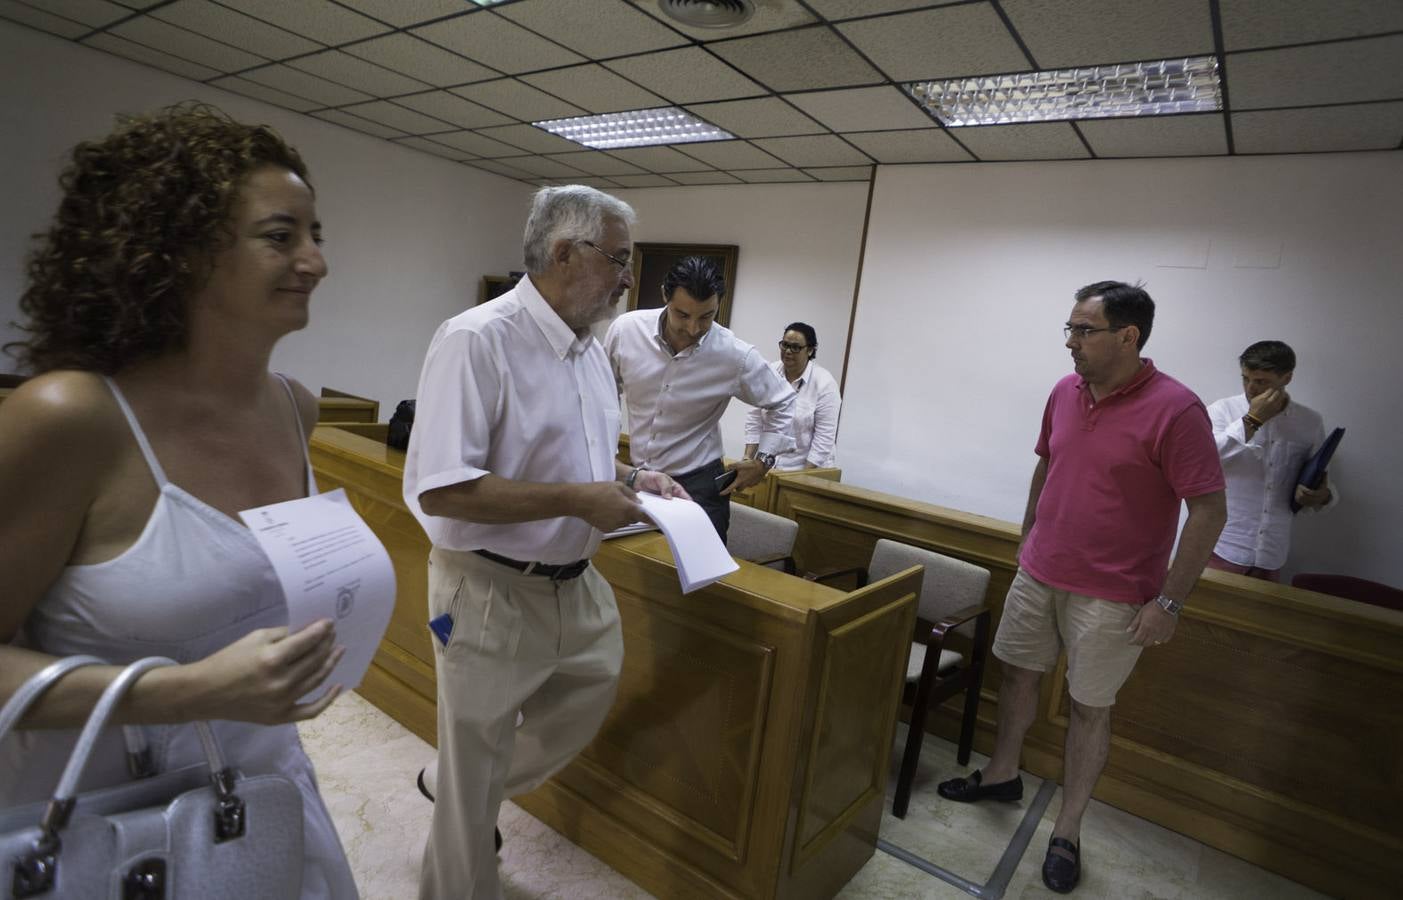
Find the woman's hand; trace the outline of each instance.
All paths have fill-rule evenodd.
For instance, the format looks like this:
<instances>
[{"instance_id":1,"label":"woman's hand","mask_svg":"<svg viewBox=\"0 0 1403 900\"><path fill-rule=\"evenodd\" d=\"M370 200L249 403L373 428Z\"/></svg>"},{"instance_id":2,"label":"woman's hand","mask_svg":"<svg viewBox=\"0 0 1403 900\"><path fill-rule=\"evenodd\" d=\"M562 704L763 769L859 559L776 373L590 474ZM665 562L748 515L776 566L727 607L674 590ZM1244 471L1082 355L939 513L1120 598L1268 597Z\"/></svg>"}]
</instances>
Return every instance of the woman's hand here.
<instances>
[{"instance_id":1,"label":"woman's hand","mask_svg":"<svg viewBox=\"0 0 1403 900\"><path fill-rule=\"evenodd\" d=\"M310 719L322 713L339 695L342 688L338 684L311 702L299 703L299 699L320 687L344 655L345 648L336 646L334 628L329 620L320 620L291 635L285 627L258 629L205 659L182 667L186 700L181 719L224 719L271 725Z\"/></svg>"}]
</instances>

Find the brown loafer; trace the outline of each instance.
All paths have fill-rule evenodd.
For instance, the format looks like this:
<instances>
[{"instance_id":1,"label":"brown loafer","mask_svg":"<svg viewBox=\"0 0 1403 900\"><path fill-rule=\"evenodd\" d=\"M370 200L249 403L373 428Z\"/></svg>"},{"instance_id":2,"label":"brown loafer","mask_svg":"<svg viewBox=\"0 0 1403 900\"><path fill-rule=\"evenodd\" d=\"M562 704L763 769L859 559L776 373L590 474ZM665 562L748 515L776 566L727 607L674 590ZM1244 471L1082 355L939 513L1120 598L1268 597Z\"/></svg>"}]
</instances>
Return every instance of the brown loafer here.
<instances>
[{"instance_id":1,"label":"brown loafer","mask_svg":"<svg viewBox=\"0 0 1403 900\"><path fill-rule=\"evenodd\" d=\"M966 777L952 779L939 784L937 790L941 797L958 802L970 803L990 799L1006 802L1016 802L1022 799L1023 791L1023 784L1020 776L1008 781L987 785L982 785L982 771L976 771Z\"/></svg>"}]
</instances>

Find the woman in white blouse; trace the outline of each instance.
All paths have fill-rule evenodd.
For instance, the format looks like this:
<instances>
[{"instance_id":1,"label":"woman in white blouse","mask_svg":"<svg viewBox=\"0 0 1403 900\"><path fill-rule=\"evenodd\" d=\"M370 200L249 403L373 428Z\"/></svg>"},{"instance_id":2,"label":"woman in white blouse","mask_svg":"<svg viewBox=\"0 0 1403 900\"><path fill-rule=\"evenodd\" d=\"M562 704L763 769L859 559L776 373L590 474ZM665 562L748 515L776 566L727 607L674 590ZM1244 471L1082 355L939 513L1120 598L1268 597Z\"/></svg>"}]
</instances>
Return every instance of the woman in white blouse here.
<instances>
[{"instance_id":1,"label":"woman in white blouse","mask_svg":"<svg viewBox=\"0 0 1403 900\"><path fill-rule=\"evenodd\" d=\"M780 359L770 366L789 382L798 394L792 426L793 448L777 455L775 469L789 471L836 465L834 450L841 400L837 383L831 373L814 362L817 350L816 333L810 325L797 321L786 328L779 343ZM745 456L750 459L757 452L761 423L759 411L752 409L747 418Z\"/></svg>"}]
</instances>

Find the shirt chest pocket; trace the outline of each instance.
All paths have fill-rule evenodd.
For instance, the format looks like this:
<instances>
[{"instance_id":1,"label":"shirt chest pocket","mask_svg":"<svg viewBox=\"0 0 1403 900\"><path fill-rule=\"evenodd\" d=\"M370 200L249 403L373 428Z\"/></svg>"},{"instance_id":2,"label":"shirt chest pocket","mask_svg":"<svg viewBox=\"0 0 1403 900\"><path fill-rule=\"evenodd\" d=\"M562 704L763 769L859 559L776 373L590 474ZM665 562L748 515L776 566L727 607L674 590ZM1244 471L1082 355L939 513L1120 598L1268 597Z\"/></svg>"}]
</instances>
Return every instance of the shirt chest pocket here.
<instances>
[{"instance_id":1,"label":"shirt chest pocket","mask_svg":"<svg viewBox=\"0 0 1403 900\"><path fill-rule=\"evenodd\" d=\"M1301 468L1309 456L1310 444L1300 441L1279 440L1273 443L1268 454L1269 475L1274 483L1282 483L1287 481L1294 484Z\"/></svg>"}]
</instances>

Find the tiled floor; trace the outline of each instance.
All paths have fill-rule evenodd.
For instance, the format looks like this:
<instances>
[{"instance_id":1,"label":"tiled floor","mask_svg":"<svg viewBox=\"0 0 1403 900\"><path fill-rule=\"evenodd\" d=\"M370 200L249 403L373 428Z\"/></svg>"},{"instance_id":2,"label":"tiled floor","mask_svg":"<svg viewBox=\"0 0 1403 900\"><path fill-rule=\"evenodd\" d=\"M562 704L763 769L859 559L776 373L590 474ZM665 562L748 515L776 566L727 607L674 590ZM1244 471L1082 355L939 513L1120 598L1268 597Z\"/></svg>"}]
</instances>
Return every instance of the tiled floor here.
<instances>
[{"instance_id":1,"label":"tiled floor","mask_svg":"<svg viewBox=\"0 0 1403 900\"><path fill-rule=\"evenodd\" d=\"M405 900L415 897L420 860L431 808L414 787L415 774L434 756L434 749L355 694L348 694L317 720L301 726L302 739L317 768L321 787L366 900ZM1303 900L1325 896L1179 835L1094 801L1083 826L1084 877L1075 897L1172 900L1178 898ZM890 789L881 837L975 883L987 882L1041 782L1026 775L1023 803L967 806L942 801L934 792L935 782L965 770L955 764L953 744L927 738L907 819L890 816ZM506 803L498 821L506 842L501 855L502 882L507 900L643 900L650 895L513 804ZM880 850L839 895L844 900L952 900L970 895ZM1061 797L1058 789L1004 895L1009 898L1054 897L1041 883L1039 868ZM974 767L985 761L976 754Z\"/></svg>"}]
</instances>

